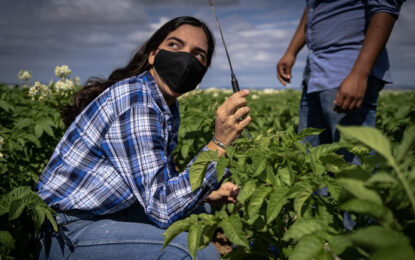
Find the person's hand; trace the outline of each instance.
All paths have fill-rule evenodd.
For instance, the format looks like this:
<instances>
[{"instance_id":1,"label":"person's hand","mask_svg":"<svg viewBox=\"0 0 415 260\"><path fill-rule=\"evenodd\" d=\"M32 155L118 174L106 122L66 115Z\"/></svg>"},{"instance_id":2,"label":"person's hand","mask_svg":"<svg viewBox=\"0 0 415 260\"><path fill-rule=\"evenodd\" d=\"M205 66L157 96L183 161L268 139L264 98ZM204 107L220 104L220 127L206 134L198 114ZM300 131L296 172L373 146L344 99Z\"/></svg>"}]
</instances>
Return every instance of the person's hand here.
<instances>
[{"instance_id":1,"label":"person's hand","mask_svg":"<svg viewBox=\"0 0 415 260\"><path fill-rule=\"evenodd\" d=\"M242 131L251 121L251 117L247 116L249 112L249 107L246 106L246 97L249 93L249 90L243 90L233 94L231 97L230 97L218 108L216 112L215 129L215 135L216 140L226 145L230 145L236 139L240 136Z\"/></svg>"},{"instance_id":2,"label":"person's hand","mask_svg":"<svg viewBox=\"0 0 415 260\"><path fill-rule=\"evenodd\" d=\"M339 113L347 113L360 108L363 101L367 86L368 75L361 75L358 73L352 71L343 81L339 87L335 98L333 110Z\"/></svg>"},{"instance_id":3,"label":"person's hand","mask_svg":"<svg viewBox=\"0 0 415 260\"><path fill-rule=\"evenodd\" d=\"M229 203L236 203L237 199L237 196L240 190L241 189L231 182L226 182L221 185L219 189L210 193L206 199L210 204L215 205L219 205Z\"/></svg>"},{"instance_id":4,"label":"person's hand","mask_svg":"<svg viewBox=\"0 0 415 260\"><path fill-rule=\"evenodd\" d=\"M277 77L284 87L288 82L289 84L292 76L291 73L291 70L295 62L296 57L292 54L288 53L286 53L279 61L277 64Z\"/></svg>"}]
</instances>

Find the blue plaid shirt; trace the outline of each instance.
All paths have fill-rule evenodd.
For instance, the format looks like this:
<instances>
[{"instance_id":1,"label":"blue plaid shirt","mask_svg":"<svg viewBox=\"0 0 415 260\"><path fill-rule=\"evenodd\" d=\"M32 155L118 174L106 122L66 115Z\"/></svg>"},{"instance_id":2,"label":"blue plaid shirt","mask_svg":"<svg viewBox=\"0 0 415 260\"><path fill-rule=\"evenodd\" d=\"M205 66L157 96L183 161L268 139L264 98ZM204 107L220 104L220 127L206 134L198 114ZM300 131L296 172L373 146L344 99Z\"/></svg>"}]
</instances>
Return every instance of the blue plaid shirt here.
<instances>
[{"instance_id":1,"label":"blue plaid shirt","mask_svg":"<svg viewBox=\"0 0 415 260\"><path fill-rule=\"evenodd\" d=\"M209 192L218 188L215 164L211 163L208 167L202 187L192 193L189 181L189 172L191 161L184 172L178 173L173 162L173 152L177 145L177 134L179 127L179 111L177 102L169 108L150 73L146 71L140 75L123 80L108 88L86 107L70 126L58 144L46 168L40 177L37 187L39 196L51 207L60 211L77 210L87 211L100 215L113 213L126 208L138 200L148 217L161 228L166 228L176 220L185 216L197 206ZM208 150L206 145L202 151Z\"/></svg>"}]
</instances>

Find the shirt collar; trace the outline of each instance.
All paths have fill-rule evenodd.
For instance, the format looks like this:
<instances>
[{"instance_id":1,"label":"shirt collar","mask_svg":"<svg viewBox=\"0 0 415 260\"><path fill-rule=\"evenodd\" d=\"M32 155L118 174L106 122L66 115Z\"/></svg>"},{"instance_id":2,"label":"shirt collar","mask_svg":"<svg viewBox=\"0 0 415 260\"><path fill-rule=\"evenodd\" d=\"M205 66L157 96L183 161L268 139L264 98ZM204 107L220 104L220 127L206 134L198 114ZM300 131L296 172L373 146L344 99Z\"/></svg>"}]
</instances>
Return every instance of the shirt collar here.
<instances>
[{"instance_id":1,"label":"shirt collar","mask_svg":"<svg viewBox=\"0 0 415 260\"><path fill-rule=\"evenodd\" d=\"M152 96L155 100L157 105L159 106L166 118L166 119L175 118L179 118L179 114L178 101L176 100L173 105L169 107L162 94L157 84L149 71L145 71L145 72L141 74L141 76L151 91Z\"/></svg>"}]
</instances>

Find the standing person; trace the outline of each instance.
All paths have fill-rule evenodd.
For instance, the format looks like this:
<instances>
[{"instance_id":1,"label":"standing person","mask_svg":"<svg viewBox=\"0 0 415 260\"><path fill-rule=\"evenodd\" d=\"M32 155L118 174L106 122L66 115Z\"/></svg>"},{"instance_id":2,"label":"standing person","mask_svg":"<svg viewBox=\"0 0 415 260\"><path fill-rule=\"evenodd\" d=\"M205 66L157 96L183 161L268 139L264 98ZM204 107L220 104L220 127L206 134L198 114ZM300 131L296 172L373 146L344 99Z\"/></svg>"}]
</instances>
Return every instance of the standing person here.
<instances>
[{"instance_id":1,"label":"standing person","mask_svg":"<svg viewBox=\"0 0 415 260\"><path fill-rule=\"evenodd\" d=\"M192 160L183 173L176 172L173 160L173 152L177 145L177 134L179 126L179 114L177 98L184 93L193 90L202 79L211 62L214 49L214 39L209 29L203 22L191 17L178 17L168 22L155 32L138 51L126 67L114 71L107 80L92 79L75 95L73 106L66 109L63 114L64 121L69 127L57 146L49 163L40 177L37 187L39 196L57 212L56 219L60 232L54 232L47 228L42 234L40 258L107 259L192 259L187 250L187 235L183 233L177 237L162 251L164 229L177 220L185 217L194 211L203 200L219 203L235 203L239 188L231 182L221 184L217 177L214 163L209 164L202 187L192 192L189 181L189 170ZM222 157L226 152L222 147L232 143L250 122L249 109L246 105L246 97L250 91L240 91L229 98L217 109L214 138L201 151L214 150ZM219 259L219 252L211 245L197 253L198 259Z\"/></svg>"},{"instance_id":2,"label":"standing person","mask_svg":"<svg viewBox=\"0 0 415 260\"><path fill-rule=\"evenodd\" d=\"M325 0L307 0L307 5L297 29L285 53L277 65L277 77L284 86L292 79L291 70L295 62L297 54L306 43L309 51L303 78L303 91L300 104L299 123L299 131L309 127L325 129L319 136L308 136L305 140L314 146L325 143L335 142L339 140L339 133L335 125L356 125L375 126L375 120L378 94L385 84L391 82L388 57L385 46L399 13L403 0L366 0L362 1L348 0L329 1ZM346 151L342 151L347 162L358 163L358 158Z\"/></svg>"}]
</instances>

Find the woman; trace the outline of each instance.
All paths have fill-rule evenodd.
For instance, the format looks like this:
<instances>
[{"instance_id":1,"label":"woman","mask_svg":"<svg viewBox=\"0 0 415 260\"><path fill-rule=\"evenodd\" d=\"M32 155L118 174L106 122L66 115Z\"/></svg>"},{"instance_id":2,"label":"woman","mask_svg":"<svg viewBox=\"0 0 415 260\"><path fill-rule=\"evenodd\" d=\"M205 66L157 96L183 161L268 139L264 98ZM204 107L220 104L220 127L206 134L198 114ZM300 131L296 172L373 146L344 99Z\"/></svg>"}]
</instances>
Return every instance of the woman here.
<instances>
[{"instance_id":1,"label":"woman","mask_svg":"<svg viewBox=\"0 0 415 260\"><path fill-rule=\"evenodd\" d=\"M205 24L192 17L178 17L165 24L144 44L125 68L114 71L106 81L92 80L74 97L74 105L63 112L63 119L69 128L57 146L38 183L38 194L53 208L57 211L56 220L59 226L59 233L47 230L42 237L40 258L49 258L146 259L191 259L187 249L186 233L179 235L161 252L164 229L175 221L192 213L206 199L214 203L234 203L239 189L232 183L219 184L214 164L209 164L202 187L192 192L189 182L188 171L192 161L184 172L178 173L173 162L173 152L177 144L177 135L179 124L179 114L177 98L184 93L194 89L201 80L210 64L214 49L214 38ZM202 149L217 151L220 156L225 154L224 145L230 145L241 133L251 120L245 97L249 91L240 91L229 98L217 109L214 138ZM197 254L197 259L218 259L219 255L215 248L209 246Z\"/></svg>"}]
</instances>

